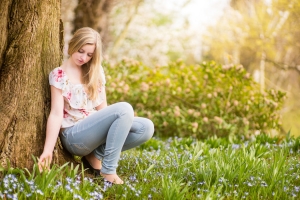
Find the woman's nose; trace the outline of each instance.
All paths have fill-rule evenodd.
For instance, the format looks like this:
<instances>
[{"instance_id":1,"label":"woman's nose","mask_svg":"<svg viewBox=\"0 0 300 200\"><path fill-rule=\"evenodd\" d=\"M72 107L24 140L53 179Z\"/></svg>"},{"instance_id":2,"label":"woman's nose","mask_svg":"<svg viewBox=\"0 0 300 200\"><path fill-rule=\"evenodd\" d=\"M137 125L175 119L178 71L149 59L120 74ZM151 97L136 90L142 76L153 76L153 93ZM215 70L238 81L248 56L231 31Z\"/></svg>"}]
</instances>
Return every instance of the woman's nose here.
<instances>
[{"instance_id":1,"label":"woman's nose","mask_svg":"<svg viewBox=\"0 0 300 200\"><path fill-rule=\"evenodd\" d=\"M82 60L86 60L87 55L83 54L81 57Z\"/></svg>"}]
</instances>

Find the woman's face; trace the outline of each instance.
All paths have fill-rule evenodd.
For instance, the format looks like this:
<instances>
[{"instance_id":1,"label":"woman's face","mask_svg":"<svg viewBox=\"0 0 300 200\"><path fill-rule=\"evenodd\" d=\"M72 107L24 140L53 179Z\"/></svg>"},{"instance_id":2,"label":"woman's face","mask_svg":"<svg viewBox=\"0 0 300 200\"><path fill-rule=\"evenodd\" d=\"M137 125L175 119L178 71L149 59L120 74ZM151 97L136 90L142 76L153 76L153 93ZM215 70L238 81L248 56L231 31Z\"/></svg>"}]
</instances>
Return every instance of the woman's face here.
<instances>
[{"instance_id":1,"label":"woman's face","mask_svg":"<svg viewBox=\"0 0 300 200\"><path fill-rule=\"evenodd\" d=\"M88 63L91 59L93 55L95 49L95 45L94 44L90 45L89 44L82 46L77 52L73 53L71 57L73 61L77 66L81 66L86 63Z\"/></svg>"}]
</instances>

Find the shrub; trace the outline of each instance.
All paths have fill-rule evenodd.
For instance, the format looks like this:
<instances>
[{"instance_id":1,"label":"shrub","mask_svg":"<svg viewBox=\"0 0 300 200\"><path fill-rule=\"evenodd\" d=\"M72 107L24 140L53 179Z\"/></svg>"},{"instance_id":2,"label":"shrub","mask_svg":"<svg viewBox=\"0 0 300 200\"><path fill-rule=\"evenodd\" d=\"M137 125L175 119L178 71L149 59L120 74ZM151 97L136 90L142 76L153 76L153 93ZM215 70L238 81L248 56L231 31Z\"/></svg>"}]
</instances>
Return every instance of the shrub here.
<instances>
[{"instance_id":1,"label":"shrub","mask_svg":"<svg viewBox=\"0 0 300 200\"><path fill-rule=\"evenodd\" d=\"M137 115L150 118L155 123L156 134L159 136L193 136L197 138L204 138L211 135L224 136L231 134L250 134L268 131L272 129L278 129L280 125L280 117L278 112L281 108L285 95L282 91L267 90L263 93L260 92L259 85L252 80L249 73L246 72L241 65L220 65L213 62L205 62L199 65L192 65L188 66L180 61L172 63L166 66L148 67L137 61L125 59L123 61L114 65L105 62L105 69L107 77L107 94L109 103L121 101L126 101L132 104L135 109Z\"/></svg>"}]
</instances>

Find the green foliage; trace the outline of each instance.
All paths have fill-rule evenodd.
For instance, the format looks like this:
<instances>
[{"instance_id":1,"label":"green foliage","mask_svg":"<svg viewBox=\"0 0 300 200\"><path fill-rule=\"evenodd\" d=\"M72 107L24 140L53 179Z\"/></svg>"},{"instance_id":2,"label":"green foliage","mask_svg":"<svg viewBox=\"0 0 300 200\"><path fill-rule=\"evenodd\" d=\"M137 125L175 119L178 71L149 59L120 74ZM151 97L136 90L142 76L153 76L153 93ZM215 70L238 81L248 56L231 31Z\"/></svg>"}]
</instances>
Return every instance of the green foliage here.
<instances>
[{"instance_id":1,"label":"green foliage","mask_svg":"<svg viewBox=\"0 0 300 200\"><path fill-rule=\"evenodd\" d=\"M172 24L172 17L168 16L169 15L165 15L158 13L157 14L155 17L155 18L152 19L152 24L156 25L157 26L163 26L167 25Z\"/></svg>"},{"instance_id":2,"label":"green foliage","mask_svg":"<svg viewBox=\"0 0 300 200\"><path fill-rule=\"evenodd\" d=\"M300 104L300 93L298 87L299 81L299 75L296 63L300 63L299 54L300 48L299 44L300 38L300 5L299 0L273 0L269 1L255 0L249 0L245 1L237 0L231 0L230 4L233 9L225 9L223 15L215 26L210 26L203 39L204 46L208 46L203 52L203 58L210 59L222 63L240 63L250 72L254 74L259 73L260 77L264 75L264 80L260 80L268 88L279 88L284 91L288 92L287 99L283 105L284 109L282 120L282 126L285 132L292 130L293 134L300 135L300 128L299 124L300 116L299 108Z\"/></svg>"},{"instance_id":3,"label":"green foliage","mask_svg":"<svg viewBox=\"0 0 300 200\"><path fill-rule=\"evenodd\" d=\"M0 167L0 199L7 199L124 199L209 199L276 199L280 200L300 198L300 166L299 161L300 145L300 138L294 138L289 136L282 140L273 139L264 135L253 137L250 141L238 136L223 138L211 137L202 141L190 138L169 138L165 140L153 138L138 149L123 152L119 163L118 174L125 180L125 185L115 185L110 187L104 183L102 178L89 178L76 167L66 164L60 167L54 166L48 171L39 174L37 166L30 172L26 169L13 168L9 166L5 169ZM150 148L154 143L157 149Z\"/></svg>"},{"instance_id":4,"label":"green foliage","mask_svg":"<svg viewBox=\"0 0 300 200\"><path fill-rule=\"evenodd\" d=\"M36 161L34 167L31 172L27 169L13 168L9 166L6 168L0 168L0 175L1 179L0 186L0 198L3 199L101 199L103 191L98 185L96 185L92 179L84 176L84 173L79 174L79 164L75 168L73 164L69 165L67 163L60 167L55 165L49 170L44 171L40 173Z\"/></svg>"},{"instance_id":5,"label":"green foliage","mask_svg":"<svg viewBox=\"0 0 300 200\"><path fill-rule=\"evenodd\" d=\"M167 66L157 66L153 68L148 67L139 62L131 60L125 60L115 65L106 64L105 68L107 76L107 96L110 103L122 101L126 101L132 104L138 116L142 116L150 118L155 124L156 134L160 136L192 136L198 138L203 138L214 135L221 136L227 136L231 134L251 134L261 132L266 132L279 127L279 117L278 112L281 108L285 94L279 91L272 90L268 90L263 94L260 93L258 84L253 81L243 67L230 65L222 66L212 62L203 63L200 65L192 65L188 66L180 61L171 63Z\"/></svg>"}]
</instances>

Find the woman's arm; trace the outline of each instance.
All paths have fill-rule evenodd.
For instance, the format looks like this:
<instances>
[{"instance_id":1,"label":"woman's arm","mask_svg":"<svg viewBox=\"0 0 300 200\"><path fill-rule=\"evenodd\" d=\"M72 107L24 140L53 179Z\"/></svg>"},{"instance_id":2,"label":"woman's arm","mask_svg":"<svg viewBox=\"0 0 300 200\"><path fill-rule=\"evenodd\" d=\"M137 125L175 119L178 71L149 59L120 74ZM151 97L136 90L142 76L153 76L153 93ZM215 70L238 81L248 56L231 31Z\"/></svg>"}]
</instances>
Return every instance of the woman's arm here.
<instances>
[{"instance_id":1,"label":"woman's arm","mask_svg":"<svg viewBox=\"0 0 300 200\"><path fill-rule=\"evenodd\" d=\"M53 150L57 140L63 118L63 111L64 101L61 90L56 88L53 86L51 86L51 109L50 114L48 118L46 130L46 138L43 152L39 159L38 165L39 163L40 172L44 168L49 168L50 165L52 161Z\"/></svg>"},{"instance_id":2,"label":"woman's arm","mask_svg":"<svg viewBox=\"0 0 300 200\"><path fill-rule=\"evenodd\" d=\"M96 107L96 110L100 110L106 107L107 107L107 100L106 96L106 92L104 89L103 93L104 91L104 100L100 105Z\"/></svg>"}]
</instances>

